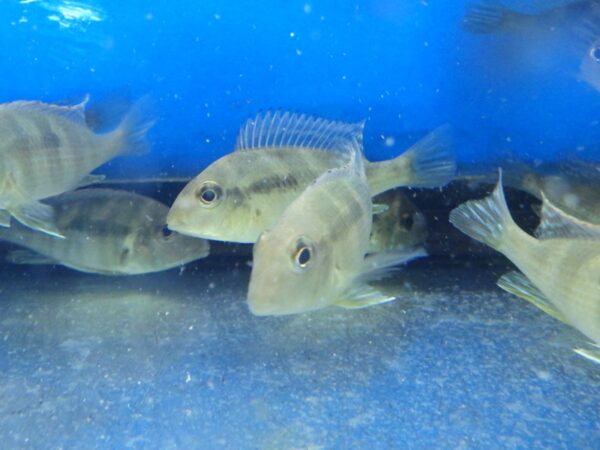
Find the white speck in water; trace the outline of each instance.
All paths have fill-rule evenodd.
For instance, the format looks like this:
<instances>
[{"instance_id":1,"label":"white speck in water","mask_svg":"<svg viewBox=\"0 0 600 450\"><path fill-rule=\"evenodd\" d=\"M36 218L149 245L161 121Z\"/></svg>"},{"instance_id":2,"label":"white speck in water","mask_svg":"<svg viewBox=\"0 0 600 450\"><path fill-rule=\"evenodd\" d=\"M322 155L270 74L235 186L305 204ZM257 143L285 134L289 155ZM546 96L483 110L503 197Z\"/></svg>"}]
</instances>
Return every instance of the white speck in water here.
<instances>
[{"instance_id":1,"label":"white speck in water","mask_svg":"<svg viewBox=\"0 0 600 450\"><path fill-rule=\"evenodd\" d=\"M394 137L390 136L389 136L385 138L384 142L387 147L391 147L395 144L395 140Z\"/></svg>"},{"instance_id":2,"label":"white speck in water","mask_svg":"<svg viewBox=\"0 0 600 450\"><path fill-rule=\"evenodd\" d=\"M312 12L312 5L308 3L305 3L303 7L303 9L304 13L309 14Z\"/></svg>"},{"instance_id":3,"label":"white speck in water","mask_svg":"<svg viewBox=\"0 0 600 450\"><path fill-rule=\"evenodd\" d=\"M186 377L185 382L187 383L191 382L192 378L189 372L186 372Z\"/></svg>"},{"instance_id":4,"label":"white speck in water","mask_svg":"<svg viewBox=\"0 0 600 450\"><path fill-rule=\"evenodd\" d=\"M289 36L292 38L296 37L295 36L295 32L290 32Z\"/></svg>"}]
</instances>

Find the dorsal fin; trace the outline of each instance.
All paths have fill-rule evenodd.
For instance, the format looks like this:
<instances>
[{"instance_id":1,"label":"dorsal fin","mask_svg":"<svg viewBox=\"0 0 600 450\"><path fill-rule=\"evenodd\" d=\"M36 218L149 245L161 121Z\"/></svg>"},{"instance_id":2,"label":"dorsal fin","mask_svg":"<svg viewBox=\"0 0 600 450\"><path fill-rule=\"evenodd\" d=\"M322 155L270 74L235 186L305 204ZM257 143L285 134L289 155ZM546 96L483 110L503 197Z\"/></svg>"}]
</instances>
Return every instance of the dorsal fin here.
<instances>
[{"instance_id":1,"label":"dorsal fin","mask_svg":"<svg viewBox=\"0 0 600 450\"><path fill-rule=\"evenodd\" d=\"M549 239L562 239L566 238L587 239L600 239L600 225L595 225L576 218L564 212L552 204L542 192L543 202L541 212L541 222L536 231L536 237L542 240Z\"/></svg>"},{"instance_id":2,"label":"dorsal fin","mask_svg":"<svg viewBox=\"0 0 600 450\"><path fill-rule=\"evenodd\" d=\"M2 105L6 108L10 108L31 111L35 111L46 114L60 115L79 124L86 125L85 120L85 106L89 100L89 95L85 95L83 101L75 105L71 105L67 106L63 105L45 103L37 101L16 101Z\"/></svg>"},{"instance_id":3,"label":"dorsal fin","mask_svg":"<svg viewBox=\"0 0 600 450\"><path fill-rule=\"evenodd\" d=\"M362 152L364 121L356 123L347 123L328 120L303 114L277 111L259 114L254 118L247 121L241 128L237 139L236 150L249 150L279 147L313 149L320 150L328 150L346 154L354 150Z\"/></svg>"}]
</instances>

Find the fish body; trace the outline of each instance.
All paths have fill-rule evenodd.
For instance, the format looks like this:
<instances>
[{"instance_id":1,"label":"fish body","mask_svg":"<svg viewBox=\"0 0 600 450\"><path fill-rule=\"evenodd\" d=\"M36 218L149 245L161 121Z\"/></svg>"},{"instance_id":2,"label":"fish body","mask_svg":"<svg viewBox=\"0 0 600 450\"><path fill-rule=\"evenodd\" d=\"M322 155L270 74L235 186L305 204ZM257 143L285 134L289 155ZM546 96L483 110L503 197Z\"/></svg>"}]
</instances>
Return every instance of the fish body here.
<instances>
[{"instance_id":1,"label":"fish body","mask_svg":"<svg viewBox=\"0 0 600 450\"><path fill-rule=\"evenodd\" d=\"M289 204L323 173L346 164L352 151L361 152L363 123L349 124L289 113L267 113L247 122L242 128L235 151L217 160L186 185L175 201L169 213L168 224L173 230L193 236L224 241L254 243L262 231L271 227ZM440 186L451 180L456 170L454 156L449 147L448 129L442 128L432 133L395 160L371 163L363 159L370 195L375 195L397 186Z\"/></svg>"},{"instance_id":2,"label":"fish body","mask_svg":"<svg viewBox=\"0 0 600 450\"><path fill-rule=\"evenodd\" d=\"M426 219L422 213L414 204L405 193L400 190L390 190L373 198L373 202L378 205L385 205L388 209L373 216L372 230L369 245L369 253L383 252L399 248L411 248L421 244L427 239L428 232Z\"/></svg>"},{"instance_id":3,"label":"fish body","mask_svg":"<svg viewBox=\"0 0 600 450\"><path fill-rule=\"evenodd\" d=\"M9 226L11 216L26 226L58 236L53 221L53 213L50 206L42 204L39 200L71 190L85 182L91 171L119 154L141 151L145 146L144 139L146 131L154 124L142 115L143 104L137 104L114 131L103 134L94 134L85 123L84 108L85 102L74 106L61 106L37 102L19 101L0 105L0 225Z\"/></svg>"},{"instance_id":4,"label":"fish body","mask_svg":"<svg viewBox=\"0 0 600 450\"><path fill-rule=\"evenodd\" d=\"M482 200L467 202L451 212L450 221L460 230L471 237L488 245L507 256L542 294L547 300L546 306L551 305L556 311L555 317L560 317L567 323L573 326L592 340L596 344L600 343L600 283L598 277L600 270L600 227L585 223L567 215L545 199L542 209L542 221L535 238L518 227L511 216L499 181L492 195Z\"/></svg>"},{"instance_id":5,"label":"fish body","mask_svg":"<svg viewBox=\"0 0 600 450\"><path fill-rule=\"evenodd\" d=\"M139 274L169 269L208 255L209 245L206 241L169 232L165 234L168 207L153 199L129 192L110 189L86 189L70 192L45 200L55 211L55 225L65 239L39 232L17 223L8 228L0 228L0 238L27 248L39 254L18 250L11 255L12 262L61 264L80 271L113 275Z\"/></svg>"},{"instance_id":6,"label":"fish body","mask_svg":"<svg viewBox=\"0 0 600 450\"><path fill-rule=\"evenodd\" d=\"M257 315L278 315L300 313L319 309L334 304L347 307L362 307L394 299L367 285L366 281L397 263L406 261L407 255L397 253L386 261L366 258L372 222L372 208L371 195L363 173L361 157L358 153L348 165L325 172L288 206L273 227L263 232L254 246L253 268L248 293L248 304L251 312Z\"/></svg>"}]
</instances>

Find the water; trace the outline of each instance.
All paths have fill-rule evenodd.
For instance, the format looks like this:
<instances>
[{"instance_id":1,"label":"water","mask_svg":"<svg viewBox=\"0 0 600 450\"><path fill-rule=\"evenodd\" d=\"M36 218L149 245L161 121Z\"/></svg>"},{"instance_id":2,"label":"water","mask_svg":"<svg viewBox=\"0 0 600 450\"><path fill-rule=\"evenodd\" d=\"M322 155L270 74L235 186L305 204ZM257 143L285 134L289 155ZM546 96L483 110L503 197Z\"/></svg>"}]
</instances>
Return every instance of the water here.
<instances>
[{"instance_id":1,"label":"water","mask_svg":"<svg viewBox=\"0 0 600 450\"><path fill-rule=\"evenodd\" d=\"M597 365L571 352L586 341L581 334L495 286L496 279L513 267L507 259L459 233L447 223L449 210L466 200L486 196L490 185L460 180L443 189L406 191L427 219L429 260L417 261L380 285L399 300L355 312L336 308L287 317L254 317L245 305L252 246L214 242L210 257L160 274L114 277L79 273L62 266L0 265L0 437L5 448L597 448L600 441L600 372ZM291 110L349 122L366 119L364 149L370 161L395 157L433 128L448 122L456 130L459 172L476 174L509 156L541 165L574 160L598 161L600 94L577 74L582 52L568 38L524 33L469 34L460 27L467 3L405 0L253 2L0 0L0 101L33 100L75 104L89 93L88 120L97 127L109 130L132 102L147 94L159 122L149 131L150 153L117 158L95 171L113 180L189 178L232 150L240 124L260 111ZM109 184L136 191L171 204L185 183L163 182ZM508 188L511 212L530 231L537 225L531 197ZM505 1L506 5L534 15L551 6L549 2ZM2 243L3 255L15 247Z\"/></svg>"}]
</instances>

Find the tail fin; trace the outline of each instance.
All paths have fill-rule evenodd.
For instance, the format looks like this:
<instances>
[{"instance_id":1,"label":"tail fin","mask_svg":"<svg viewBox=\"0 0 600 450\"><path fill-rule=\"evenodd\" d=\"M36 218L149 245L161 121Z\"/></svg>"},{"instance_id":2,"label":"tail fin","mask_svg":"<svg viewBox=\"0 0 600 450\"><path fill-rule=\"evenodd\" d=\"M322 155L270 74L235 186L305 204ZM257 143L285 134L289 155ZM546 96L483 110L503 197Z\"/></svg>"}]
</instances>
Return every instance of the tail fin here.
<instances>
[{"instance_id":1,"label":"tail fin","mask_svg":"<svg viewBox=\"0 0 600 450\"><path fill-rule=\"evenodd\" d=\"M366 168L371 195L373 196L394 188L402 186L419 187L439 187L445 185L453 179L456 173L456 160L453 150L453 139L451 128L445 125L430 133L401 155L391 160L379 162L367 163Z\"/></svg>"},{"instance_id":2,"label":"tail fin","mask_svg":"<svg viewBox=\"0 0 600 450\"><path fill-rule=\"evenodd\" d=\"M432 188L444 186L454 178L456 174L456 159L453 148L453 138L450 126L444 125L433 131L412 146L409 150L398 158L406 158L410 163L412 174L409 186L414 187Z\"/></svg>"},{"instance_id":3,"label":"tail fin","mask_svg":"<svg viewBox=\"0 0 600 450\"><path fill-rule=\"evenodd\" d=\"M116 148L116 153L121 154L142 154L148 151L149 147L146 138L146 134L151 127L156 123L155 119L151 117L151 102L148 95L140 99L134 104L121 122L117 129L110 133L110 136L113 141Z\"/></svg>"},{"instance_id":4,"label":"tail fin","mask_svg":"<svg viewBox=\"0 0 600 450\"><path fill-rule=\"evenodd\" d=\"M467 8L463 21L463 29L471 33L484 34L506 31L513 27L514 21L519 19L522 15L511 10L504 6L500 3L493 0L485 0L472 5Z\"/></svg>"},{"instance_id":5,"label":"tail fin","mask_svg":"<svg viewBox=\"0 0 600 450\"><path fill-rule=\"evenodd\" d=\"M486 244L497 250L502 243L507 231L507 227L514 223L509 211L504 195L502 187L502 177L500 172L499 180L493 192L490 196L480 200L466 202L453 210L450 214L450 222L461 231L470 237Z\"/></svg>"}]
</instances>

